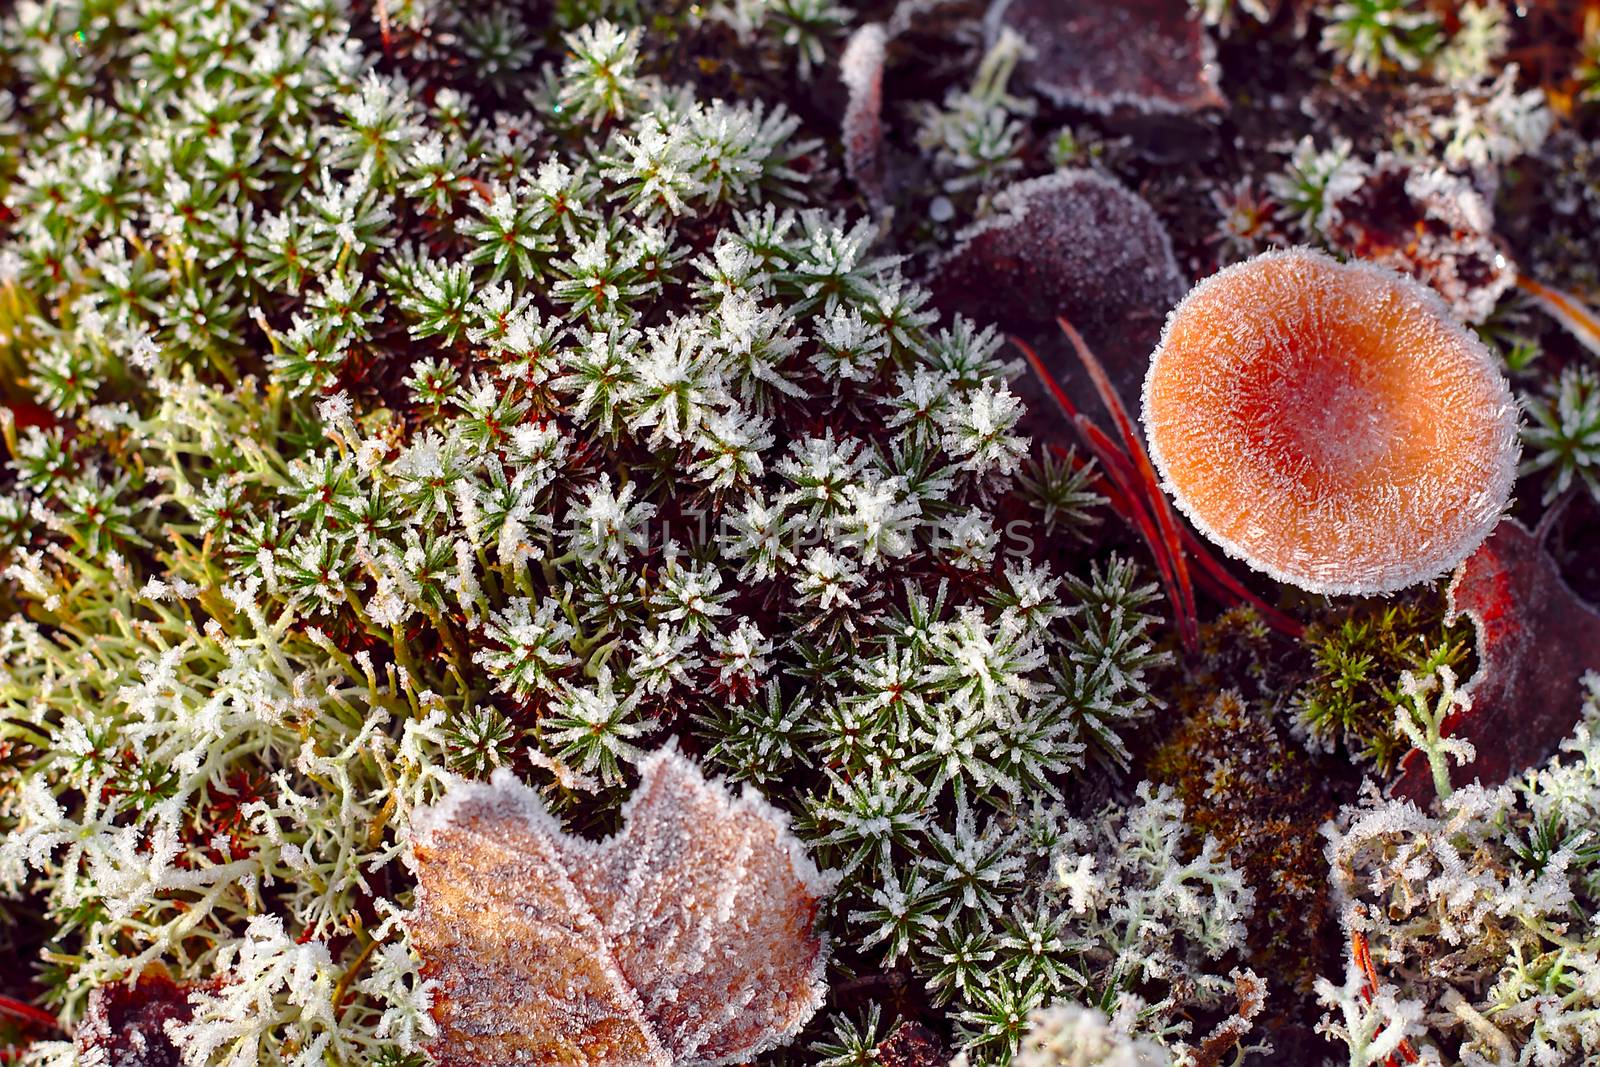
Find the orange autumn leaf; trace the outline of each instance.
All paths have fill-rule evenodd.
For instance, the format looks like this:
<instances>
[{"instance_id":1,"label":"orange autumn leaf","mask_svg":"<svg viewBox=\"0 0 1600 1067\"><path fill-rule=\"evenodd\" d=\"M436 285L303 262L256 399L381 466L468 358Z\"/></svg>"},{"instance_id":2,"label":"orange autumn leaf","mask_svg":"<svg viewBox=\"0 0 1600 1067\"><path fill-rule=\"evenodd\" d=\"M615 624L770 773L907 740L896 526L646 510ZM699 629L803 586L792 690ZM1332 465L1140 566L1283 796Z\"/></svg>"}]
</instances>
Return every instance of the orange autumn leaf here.
<instances>
[{"instance_id":1,"label":"orange autumn leaf","mask_svg":"<svg viewBox=\"0 0 1600 1067\"><path fill-rule=\"evenodd\" d=\"M663 1067L741 1063L791 1038L817 1010L824 996L825 943L814 927L818 906L833 884L804 855L782 815L749 788L735 798L669 745L641 764L642 782L624 809L624 828L599 843L567 835L536 793L503 769L488 784L460 782L416 821L413 848L418 904L406 921L426 976L436 982L432 1010L439 1031L429 1050L440 1065L552 1064Z\"/></svg>"}]
</instances>

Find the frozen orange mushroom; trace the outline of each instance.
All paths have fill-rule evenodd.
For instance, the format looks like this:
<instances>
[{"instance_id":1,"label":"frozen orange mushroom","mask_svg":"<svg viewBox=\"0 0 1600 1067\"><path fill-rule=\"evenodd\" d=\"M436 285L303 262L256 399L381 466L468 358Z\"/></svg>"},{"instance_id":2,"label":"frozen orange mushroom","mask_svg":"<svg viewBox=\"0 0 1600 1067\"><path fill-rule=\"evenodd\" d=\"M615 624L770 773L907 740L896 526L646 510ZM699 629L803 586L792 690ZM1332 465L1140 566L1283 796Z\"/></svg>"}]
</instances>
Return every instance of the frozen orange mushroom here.
<instances>
[{"instance_id":1,"label":"frozen orange mushroom","mask_svg":"<svg viewBox=\"0 0 1600 1067\"><path fill-rule=\"evenodd\" d=\"M1317 251L1297 249L1268 253L1225 269L1197 285L1171 313L1144 382L1143 419L1152 457L1166 489L1198 528L1232 555L1279 580L1319 593L1386 594L1440 575L1468 556L1494 528L1509 498L1517 462L1517 408L1491 354L1429 288L1389 270L1364 263L1343 264Z\"/></svg>"}]
</instances>

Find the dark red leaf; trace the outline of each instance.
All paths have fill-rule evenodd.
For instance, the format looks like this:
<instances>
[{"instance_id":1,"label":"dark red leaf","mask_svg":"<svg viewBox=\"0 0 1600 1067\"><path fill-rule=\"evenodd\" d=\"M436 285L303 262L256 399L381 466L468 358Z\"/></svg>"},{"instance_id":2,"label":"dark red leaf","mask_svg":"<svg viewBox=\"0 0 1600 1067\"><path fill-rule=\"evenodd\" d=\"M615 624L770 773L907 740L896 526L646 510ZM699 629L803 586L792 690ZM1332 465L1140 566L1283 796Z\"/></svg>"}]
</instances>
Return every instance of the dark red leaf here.
<instances>
[{"instance_id":1,"label":"dark red leaf","mask_svg":"<svg viewBox=\"0 0 1600 1067\"><path fill-rule=\"evenodd\" d=\"M1453 772L1458 783L1470 776L1487 785L1500 783L1547 759L1578 722L1583 694L1582 678L1586 671L1600 670L1600 612L1579 598L1562 579L1556 565L1531 532L1507 518L1474 554L1459 566L1449 586L1450 614L1466 614L1477 631L1478 670L1464 688L1472 705L1446 723L1446 733L1472 742L1477 752L1475 761ZM1424 802L1433 796L1430 770L1419 752L1413 751L1403 760L1394 793Z\"/></svg>"},{"instance_id":2,"label":"dark red leaf","mask_svg":"<svg viewBox=\"0 0 1600 1067\"><path fill-rule=\"evenodd\" d=\"M950 1052L928 1028L916 1022L902 1022L882 1041L874 1049L874 1062L881 1067L944 1067L950 1061Z\"/></svg>"},{"instance_id":3,"label":"dark red leaf","mask_svg":"<svg viewBox=\"0 0 1600 1067\"><path fill-rule=\"evenodd\" d=\"M1021 335L1035 345L1044 364L1081 410L1097 403L1097 393L1055 323L1058 315L1070 321L1097 354L1120 398L1130 410L1136 410L1150 355L1158 343L1164 318L1189 287L1174 257L1169 235L1157 214L1141 197L1099 173L1075 169L1013 185L995 199L994 215L962 231L954 248L935 265L929 281L939 308ZM1017 387L1031 408L1043 408L1050 399L1024 380ZM1030 431L1044 433L1036 420L1031 420Z\"/></svg>"},{"instance_id":4,"label":"dark red leaf","mask_svg":"<svg viewBox=\"0 0 1600 1067\"><path fill-rule=\"evenodd\" d=\"M160 975L145 974L131 987L122 983L96 987L90 994L87 1012L75 1035L78 1056L86 1063L92 1062L110 1067L181 1067L182 1058L177 1048L167 1035L165 1027L169 1021L187 1021L192 1017L189 990Z\"/></svg>"}]
</instances>

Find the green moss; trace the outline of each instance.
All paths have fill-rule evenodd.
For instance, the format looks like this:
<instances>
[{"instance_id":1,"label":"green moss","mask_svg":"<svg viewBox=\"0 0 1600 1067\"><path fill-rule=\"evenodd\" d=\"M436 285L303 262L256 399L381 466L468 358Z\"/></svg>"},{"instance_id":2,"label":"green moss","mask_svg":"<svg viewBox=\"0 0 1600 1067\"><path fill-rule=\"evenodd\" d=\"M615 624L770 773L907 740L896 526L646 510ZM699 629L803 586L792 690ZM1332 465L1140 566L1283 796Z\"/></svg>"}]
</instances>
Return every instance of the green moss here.
<instances>
[{"instance_id":1,"label":"green moss","mask_svg":"<svg viewBox=\"0 0 1600 1067\"><path fill-rule=\"evenodd\" d=\"M1341 750L1387 774L1409 746L1394 728L1392 708L1401 700L1396 681L1405 670L1419 675L1447 665L1466 678L1472 626L1462 618L1447 626L1441 597L1432 591L1424 596L1383 605L1366 605L1330 614L1309 626L1303 641L1312 658L1310 675L1290 699L1296 730L1303 733L1310 747L1324 751Z\"/></svg>"}]
</instances>

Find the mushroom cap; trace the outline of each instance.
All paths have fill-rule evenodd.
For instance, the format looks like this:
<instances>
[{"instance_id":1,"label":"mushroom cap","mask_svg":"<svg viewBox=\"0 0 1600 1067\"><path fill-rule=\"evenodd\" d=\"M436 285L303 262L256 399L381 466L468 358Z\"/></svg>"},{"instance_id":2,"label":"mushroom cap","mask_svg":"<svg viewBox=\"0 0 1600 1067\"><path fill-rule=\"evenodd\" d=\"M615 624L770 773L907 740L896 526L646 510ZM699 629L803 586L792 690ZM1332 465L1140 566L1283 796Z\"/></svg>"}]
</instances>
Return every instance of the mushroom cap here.
<instances>
[{"instance_id":1,"label":"mushroom cap","mask_svg":"<svg viewBox=\"0 0 1600 1067\"><path fill-rule=\"evenodd\" d=\"M1342 263L1310 248L1270 252L1223 270L1196 285L1171 313L1143 384L1143 419L1151 454L1166 489L1198 529L1231 555L1279 580L1319 593L1386 594L1441 575L1470 554L1496 526L1511 493L1518 457L1518 409L1493 357L1476 335L1457 322L1437 294L1411 279L1370 263Z\"/></svg>"}]
</instances>

